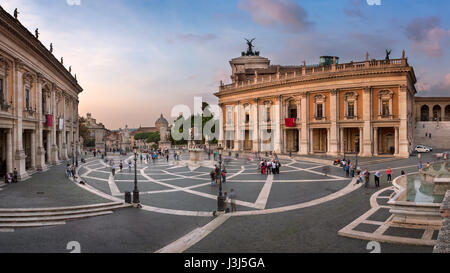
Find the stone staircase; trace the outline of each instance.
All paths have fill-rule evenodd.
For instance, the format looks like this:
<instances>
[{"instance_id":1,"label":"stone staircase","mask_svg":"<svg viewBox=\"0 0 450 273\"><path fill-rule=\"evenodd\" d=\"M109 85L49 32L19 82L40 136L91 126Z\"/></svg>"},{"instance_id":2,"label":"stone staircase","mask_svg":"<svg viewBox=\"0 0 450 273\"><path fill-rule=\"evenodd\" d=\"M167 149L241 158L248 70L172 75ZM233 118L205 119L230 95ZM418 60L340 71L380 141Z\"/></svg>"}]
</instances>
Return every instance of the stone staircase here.
<instances>
[{"instance_id":1,"label":"stone staircase","mask_svg":"<svg viewBox=\"0 0 450 273\"><path fill-rule=\"evenodd\" d=\"M441 121L442 122L431 121L433 122L417 122L415 130L414 141L415 145L420 144L429 146L435 149L450 149L450 122L446 121L445 122ZM426 137L425 134L428 134L431 133L432 138Z\"/></svg>"},{"instance_id":2,"label":"stone staircase","mask_svg":"<svg viewBox=\"0 0 450 273\"><path fill-rule=\"evenodd\" d=\"M67 221L112 214L114 210L131 207L131 205L120 202L112 202L107 203L79 206L48 208L15 208L11 209L7 208L0 208L0 229L9 229L61 225Z\"/></svg>"}]
</instances>

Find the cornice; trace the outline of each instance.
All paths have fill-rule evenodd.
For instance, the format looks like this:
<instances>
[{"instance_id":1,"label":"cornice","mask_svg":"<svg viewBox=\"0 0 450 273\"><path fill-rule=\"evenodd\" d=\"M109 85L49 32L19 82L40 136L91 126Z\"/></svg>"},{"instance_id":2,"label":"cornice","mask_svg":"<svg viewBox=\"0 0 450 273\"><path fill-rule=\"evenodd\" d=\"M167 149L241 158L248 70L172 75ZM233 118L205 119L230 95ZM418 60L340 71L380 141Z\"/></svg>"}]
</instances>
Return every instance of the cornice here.
<instances>
[{"instance_id":1,"label":"cornice","mask_svg":"<svg viewBox=\"0 0 450 273\"><path fill-rule=\"evenodd\" d=\"M249 90L254 91L267 88L274 87L280 87L288 85L297 84L316 82L327 80L350 78L365 76L386 75L390 74L407 73L413 73L412 67L408 66L403 67L393 67L385 68L369 69L353 71L333 72L315 75L300 75L294 78L278 80L274 80L270 82L261 83L235 87L228 90L220 91L213 94L218 97L237 94L242 93Z\"/></svg>"},{"instance_id":2,"label":"cornice","mask_svg":"<svg viewBox=\"0 0 450 273\"><path fill-rule=\"evenodd\" d=\"M17 38L23 43L30 49L41 57L74 86L78 93L80 93L83 91L82 87L78 84L77 80L68 71L44 45L27 29L17 20L12 16L8 13L0 6L0 27L3 27L6 31L10 33L11 37Z\"/></svg>"}]
</instances>

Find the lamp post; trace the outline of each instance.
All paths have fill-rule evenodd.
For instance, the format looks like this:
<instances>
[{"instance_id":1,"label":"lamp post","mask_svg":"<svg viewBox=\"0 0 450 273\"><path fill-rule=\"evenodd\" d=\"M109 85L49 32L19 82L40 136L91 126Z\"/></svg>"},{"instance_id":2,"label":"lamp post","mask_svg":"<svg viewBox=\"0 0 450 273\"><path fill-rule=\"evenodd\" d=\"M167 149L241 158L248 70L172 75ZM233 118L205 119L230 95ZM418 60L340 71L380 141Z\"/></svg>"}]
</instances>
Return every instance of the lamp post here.
<instances>
[{"instance_id":1,"label":"lamp post","mask_svg":"<svg viewBox=\"0 0 450 273\"><path fill-rule=\"evenodd\" d=\"M75 144L76 143L72 142L72 165L75 165Z\"/></svg>"},{"instance_id":2,"label":"lamp post","mask_svg":"<svg viewBox=\"0 0 450 273\"><path fill-rule=\"evenodd\" d=\"M225 209L225 197L223 196L222 189L222 181L221 177L222 165L222 155L223 149L220 143L217 149L219 156L219 194L217 198L218 202L218 211L219 211L223 212Z\"/></svg>"},{"instance_id":3,"label":"lamp post","mask_svg":"<svg viewBox=\"0 0 450 273\"><path fill-rule=\"evenodd\" d=\"M135 162L135 172L134 183L133 198L133 202L134 204L138 204L140 203L139 198L139 193L137 185L137 147L135 146L133 147L135 156L134 160Z\"/></svg>"},{"instance_id":4,"label":"lamp post","mask_svg":"<svg viewBox=\"0 0 450 273\"><path fill-rule=\"evenodd\" d=\"M359 146L359 138L358 136L355 140L355 148L356 152L355 167L355 171L357 171L358 167L358 162Z\"/></svg>"},{"instance_id":5,"label":"lamp post","mask_svg":"<svg viewBox=\"0 0 450 273\"><path fill-rule=\"evenodd\" d=\"M76 164L75 164L77 168L78 166L78 149L76 146L75 151L75 157L76 155L75 160Z\"/></svg>"}]
</instances>

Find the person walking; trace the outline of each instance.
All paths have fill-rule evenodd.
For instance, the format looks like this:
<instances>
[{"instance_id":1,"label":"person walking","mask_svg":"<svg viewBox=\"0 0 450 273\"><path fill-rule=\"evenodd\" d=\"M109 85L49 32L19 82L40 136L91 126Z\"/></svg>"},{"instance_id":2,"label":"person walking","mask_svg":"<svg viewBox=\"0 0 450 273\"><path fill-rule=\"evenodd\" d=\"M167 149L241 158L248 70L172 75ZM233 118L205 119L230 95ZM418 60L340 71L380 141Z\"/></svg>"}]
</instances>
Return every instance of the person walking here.
<instances>
[{"instance_id":1,"label":"person walking","mask_svg":"<svg viewBox=\"0 0 450 273\"><path fill-rule=\"evenodd\" d=\"M231 189L230 192L229 196L228 196L230 200L231 208L231 212L236 212L236 198L237 196L235 191L233 190L235 189Z\"/></svg>"},{"instance_id":2,"label":"person walking","mask_svg":"<svg viewBox=\"0 0 450 273\"><path fill-rule=\"evenodd\" d=\"M418 169L420 174L422 171L423 165L422 167L422 162L421 160L418 164Z\"/></svg>"},{"instance_id":3,"label":"person walking","mask_svg":"<svg viewBox=\"0 0 450 273\"><path fill-rule=\"evenodd\" d=\"M215 169L212 169L210 173L211 182L211 186L214 186L215 184L216 179L215 176Z\"/></svg>"},{"instance_id":4,"label":"person walking","mask_svg":"<svg viewBox=\"0 0 450 273\"><path fill-rule=\"evenodd\" d=\"M167 151L166 156L166 162L169 162L169 154Z\"/></svg>"},{"instance_id":5,"label":"person walking","mask_svg":"<svg viewBox=\"0 0 450 273\"><path fill-rule=\"evenodd\" d=\"M119 164L120 172L122 172L123 166L123 164L122 159Z\"/></svg>"},{"instance_id":6,"label":"person walking","mask_svg":"<svg viewBox=\"0 0 450 273\"><path fill-rule=\"evenodd\" d=\"M18 183L18 173L16 168L14 168L13 175L13 181L11 182L15 183Z\"/></svg>"},{"instance_id":7,"label":"person walking","mask_svg":"<svg viewBox=\"0 0 450 273\"><path fill-rule=\"evenodd\" d=\"M392 172L393 172L391 168L390 167L386 170L387 176L387 182L392 182Z\"/></svg>"},{"instance_id":8,"label":"person walking","mask_svg":"<svg viewBox=\"0 0 450 273\"><path fill-rule=\"evenodd\" d=\"M375 181L375 185L377 188L380 187L380 181L381 173L378 171L376 171L374 175Z\"/></svg>"},{"instance_id":9,"label":"person walking","mask_svg":"<svg viewBox=\"0 0 450 273\"><path fill-rule=\"evenodd\" d=\"M115 176L115 165L116 164L112 163L111 168L112 175Z\"/></svg>"},{"instance_id":10,"label":"person walking","mask_svg":"<svg viewBox=\"0 0 450 273\"><path fill-rule=\"evenodd\" d=\"M345 173L346 173L346 177L349 177L350 175L350 168L348 164L347 163L344 167Z\"/></svg>"},{"instance_id":11,"label":"person walking","mask_svg":"<svg viewBox=\"0 0 450 273\"><path fill-rule=\"evenodd\" d=\"M222 177L222 183L226 183L226 175L227 171L225 166L223 164L221 173Z\"/></svg>"},{"instance_id":12,"label":"person walking","mask_svg":"<svg viewBox=\"0 0 450 273\"><path fill-rule=\"evenodd\" d=\"M355 167L352 162L350 165L350 176L353 178L355 175Z\"/></svg>"},{"instance_id":13,"label":"person walking","mask_svg":"<svg viewBox=\"0 0 450 273\"><path fill-rule=\"evenodd\" d=\"M369 187L370 177L370 171L369 173L368 169L365 169L364 173L365 179L365 188L368 188Z\"/></svg>"}]
</instances>

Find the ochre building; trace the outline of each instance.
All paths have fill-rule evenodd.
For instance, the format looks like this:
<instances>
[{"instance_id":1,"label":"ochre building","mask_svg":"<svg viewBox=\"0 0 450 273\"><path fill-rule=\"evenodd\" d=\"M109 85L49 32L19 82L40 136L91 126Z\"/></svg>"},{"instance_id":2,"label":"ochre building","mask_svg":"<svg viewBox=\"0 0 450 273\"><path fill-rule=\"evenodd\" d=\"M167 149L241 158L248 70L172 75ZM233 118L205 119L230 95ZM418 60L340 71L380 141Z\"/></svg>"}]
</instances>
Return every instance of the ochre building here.
<instances>
[{"instance_id":1,"label":"ochre building","mask_svg":"<svg viewBox=\"0 0 450 273\"><path fill-rule=\"evenodd\" d=\"M83 91L76 79L52 53L31 33L15 18L0 7L0 177L17 170L19 179L26 179L32 172L46 170L48 165L55 164L66 159L79 149L78 114L78 95Z\"/></svg>"},{"instance_id":2,"label":"ochre building","mask_svg":"<svg viewBox=\"0 0 450 273\"><path fill-rule=\"evenodd\" d=\"M377 156L388 155L408 158L414 147L416 76L403 51L401 58L380 60L370 59L368 53L363 61L340 63L338 57L321 56L319 65L282 66L270 64L270 60L250 52L230 61L232 71L231 84L221 84L216 95L223 113L220 123L220 141L226 150L256 152L296 153L301 155L324 154L333 156L359 152L360 156Z\"/></svg>"}]
</instances>

